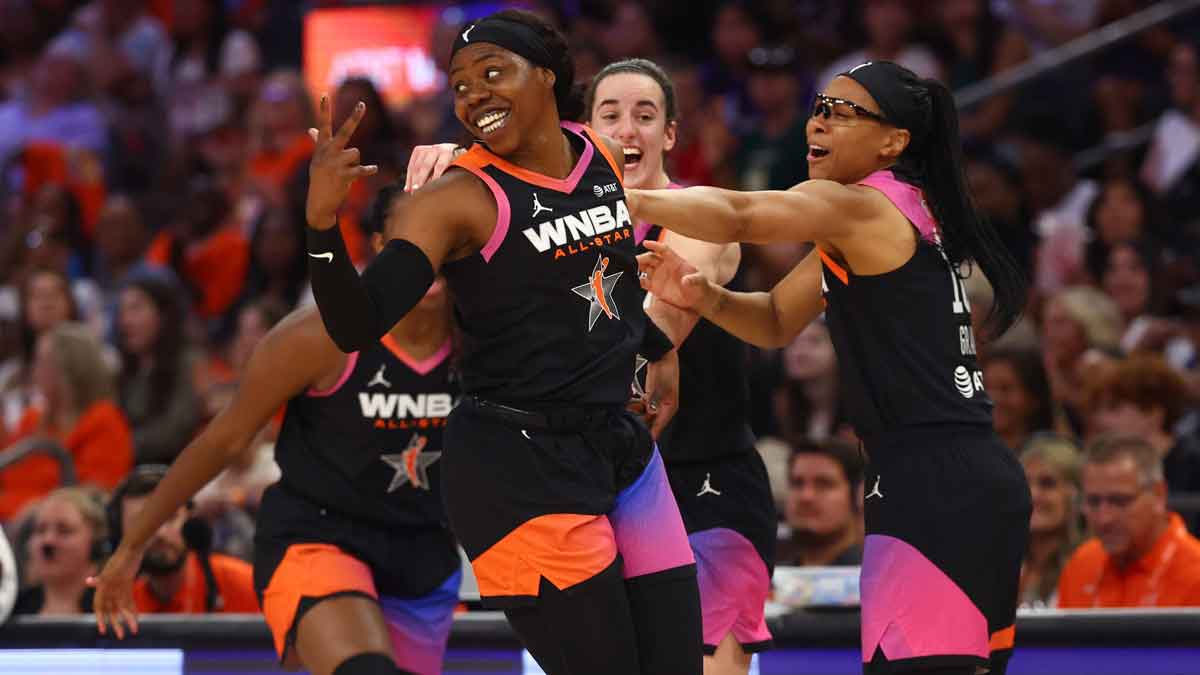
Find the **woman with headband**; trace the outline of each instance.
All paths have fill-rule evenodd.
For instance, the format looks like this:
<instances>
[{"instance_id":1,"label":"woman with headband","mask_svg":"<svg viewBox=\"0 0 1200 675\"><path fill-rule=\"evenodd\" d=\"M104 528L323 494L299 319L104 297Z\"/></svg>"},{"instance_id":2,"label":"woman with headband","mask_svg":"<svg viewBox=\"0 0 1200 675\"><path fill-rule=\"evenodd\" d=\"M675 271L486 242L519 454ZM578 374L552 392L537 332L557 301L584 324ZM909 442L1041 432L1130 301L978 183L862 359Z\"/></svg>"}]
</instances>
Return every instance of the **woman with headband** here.
<instances>
[{"instance_id":1,"label":"woman with headband","mask_svg":"<svg viewBox=\"0 0 1200 675\"><path fill-rule=\"evenodd\" d=\"M478 141L448 172L393 208L387 224L388 245L360 277L354 270L336 227L338 209L354 179L375 169L359 165L357 150L345 148L362 108L333 136L325 101L308 193L308 251L314 295L330 336L346 352L368 345L415 304L439 270L447 278L462 335L459 367L464 395L448 419L441 468L448 519L471 560L485 607L502 609L532 655L549 675L625 674L698 675L702 670L699 604L694 558L650 430L626 410L637 352L651 360L649 407L659 407L654 432L667 422L662 378L678 374L672 342L646 319L638 286L633 227L624 198L620 145L572 122L580 110L565 38L542 20L520 11L504 11L462 27L454 43L448 71L457 117Z\"/></svg>"},{"instance_id":2,"label":"woman with headband","mask_svg":"<svg viewBox=\"0 0 1200 675\"><path fill-rule=\"evenodd\" d=\"M748 421L744 343L696 314L662 302L652 302L646 309L679 346L682 407L658 440L674 495L680 508L696 560L702 607L706 675L745 674L750 668L751 654L768 649L772 641L763 616L775 556L776 516L765 466L755 449ZM634 58L608 64L593 78L584 100L591 127L622 144L626 188L678 188L665 172L665 157L674 145L677 123L674 85L655 62ZM690 239L644 222L635 226L635 240L640 244L647 239L667 242L717 284L730 283L741 259L737 243L717 244ZM409 187L437 178L459 150L453 143L414 148L407 176Z\"/></svg>"},{"instance_id":3,"label":"woman with headband","mask_svg":"<svg viewBox=\"0 0 1200 675\"><path fill-rule=\"evenodd\" d=\"M1025 299L1025 284L993 229L978 216L965 186L955 104L946 87L889 62L865 63L835 78L816 99L808 127L810 180L785 191L739 192L709 188L628 192L635 217L710 242L814 242L816 249L768 293L734 293L712 284L668 247L651 242L642 258L643 285L660 299L691 309L749 343L782 347L823 311L841 364L839 374L848 414L868 457L864 511L866 527L862 573L862 655L865 673L923 672L953 674L1004 673L1013 643L1018 581L1031 510L1029 488L1019 462L994 434L962 277L977 267L991 282L997 299L986 324L998 335L1020 315Z\"/></svg>"}]
</instances>

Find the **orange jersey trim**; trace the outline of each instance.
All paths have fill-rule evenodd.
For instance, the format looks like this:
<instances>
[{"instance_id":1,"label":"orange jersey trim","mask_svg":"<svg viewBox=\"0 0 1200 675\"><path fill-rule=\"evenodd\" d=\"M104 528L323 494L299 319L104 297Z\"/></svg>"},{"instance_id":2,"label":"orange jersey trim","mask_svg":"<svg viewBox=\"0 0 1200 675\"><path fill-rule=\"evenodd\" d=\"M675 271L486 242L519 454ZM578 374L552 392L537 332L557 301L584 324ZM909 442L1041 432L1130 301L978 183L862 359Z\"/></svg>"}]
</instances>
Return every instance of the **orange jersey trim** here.
<instances>
[{"instance_id":1,"label":"orange jersey trim","mask_svg":"<svg viewBox=\"0 0 1200 675\"><path fill-rule=\"evenodd\" d=\"M832 271L838 279L840 279L844 285L849 285L848 273L842 266L835 261L823 250L818 247L817 251L824 265Z\"/></svg>"}]
</instances>

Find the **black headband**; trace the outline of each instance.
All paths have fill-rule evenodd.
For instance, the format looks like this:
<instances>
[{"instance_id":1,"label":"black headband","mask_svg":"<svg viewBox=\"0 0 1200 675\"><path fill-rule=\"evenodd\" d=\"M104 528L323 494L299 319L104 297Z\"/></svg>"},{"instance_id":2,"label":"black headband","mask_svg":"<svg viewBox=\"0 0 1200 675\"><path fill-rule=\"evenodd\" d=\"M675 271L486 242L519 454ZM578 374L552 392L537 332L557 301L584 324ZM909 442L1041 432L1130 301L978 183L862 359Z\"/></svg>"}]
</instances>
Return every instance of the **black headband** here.
<instances>
[{"instance_id":1,"label":"black headband","mask_svg":"<svg viewBox=\"0 0 1200 675\"><path fill-rule=\"evenodd\" d=\"M922 105L922 98L926 98L914 93L910 85L918 82L918 78L909 70L890 61L865 62L841 74L855 81L864 87L877 102L886 120L898 128L909 130L912 135L914 144L924 136L929 127L928 105Z\"/></svg>"},{"instance_id":2,"label":"black headband","mask_svg":"<svg viewBox=\"0 0 1200 675\"><path fill-rule=\"evenodd\" d=\"M496 45L521 56L536 66L544 67L559 74L549 51L540 35L532 28L520 22L496 17L486 17L478 21L464 25L456 37L450 56L451 60L460 49L475 43L488 43Z\"/></svg>"}]
</instances>

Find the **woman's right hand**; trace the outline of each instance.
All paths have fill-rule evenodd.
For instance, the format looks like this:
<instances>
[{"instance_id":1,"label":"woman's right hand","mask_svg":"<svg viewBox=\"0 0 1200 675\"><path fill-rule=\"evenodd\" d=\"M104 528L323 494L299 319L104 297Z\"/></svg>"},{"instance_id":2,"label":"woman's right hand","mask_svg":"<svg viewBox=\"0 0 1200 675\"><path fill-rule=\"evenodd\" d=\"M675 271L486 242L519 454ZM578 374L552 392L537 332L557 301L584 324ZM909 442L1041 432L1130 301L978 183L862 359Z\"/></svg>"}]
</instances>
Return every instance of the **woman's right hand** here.
<instances>
[{"instance_id":1,"label":"woman's right hand","mask_svg":"<svg viewBox=\"0 0 1200 675\"><path fill-rule=\"evenodd\" d=\"M695 311L703 315L715 305L719 291L696 267L680 256L668 246L660 242L647 239L644 243L649 252L638 255L639 277L642 288L653 294L658 299L685 310Z\"/></svg>"},{"instance_id":2,"label":"woman's right hand","mask_svg":"<svg viewBox=\"0 0 1200 675\"><path fill-rule=\"evenodd\" d=\"M133 598L133 585L140 567L141 555L132 552L123 547L118 547L97 575L87 579L87 584L95 589L94 608L99 634L106 635L109 624L118 639L124 639L126 625L132 635L138 633L137 611Z\"/></svg>"},{"instance_id":3,"label":"woman's right hand","mask_svg":"<svg viewBox=\"0 0 1200 675\"><path fill-rule=\"evenodd\" d=\"M404 191L409 192L419 189L423 185L440 177L458 155L464 150L452 142L433 145L419 145L414 148L410 157L407 169Z\"/></svg>"}]
</instances>

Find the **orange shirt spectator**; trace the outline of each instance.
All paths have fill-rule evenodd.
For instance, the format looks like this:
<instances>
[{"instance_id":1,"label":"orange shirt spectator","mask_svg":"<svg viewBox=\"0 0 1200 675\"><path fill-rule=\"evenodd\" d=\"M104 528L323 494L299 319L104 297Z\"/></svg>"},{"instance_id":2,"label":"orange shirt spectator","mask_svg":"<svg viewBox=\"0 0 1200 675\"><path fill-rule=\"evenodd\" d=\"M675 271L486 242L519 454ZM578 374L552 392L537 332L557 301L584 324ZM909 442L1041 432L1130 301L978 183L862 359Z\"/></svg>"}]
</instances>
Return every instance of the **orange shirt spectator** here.
<instances>
[{"instance_id":1,"label":"orange shirt spectator","mask_svg":"<svg viewBox=\"0 0 1200 675\"><path fill-rule=\"evenodd\" d=\"M1200 541L1188 534L1181 518L1166 509L1167 493L1160 452L1143 436L1114 434L1099 437L1088 446L1082 473L1083 512L1094 538L1083 544L1071 557L1060 575L1058 605L1063 608L1200 606Z\"/></svg>"},{"instance_id":2,"label":"orange shirt spectator","mask_svg":"<svg viewBox=\"0 0 1200 675\"><path fill-rule=\"evenodd\" d=\"M223 226L206 237L189 244L185 247L182 271L190 286L200 291L199 313L206 318L217 317L227 311L241 294L250 257L249 241L233 226ZM147 253L147 260L155 265L170 266L173 234L163 231L158 234Z\"/></svg>"},{"instance_id":3,"label":"orange shirt spectator","mask_svg":"<svg viewBox=\"0 0 1200 675\"><path fill-rule=\"evenodd\" d=\"M27 409L13 434L4 441L8 444L36 435L48 437L64 445L73 458L76 473L80 481L113 488L131 468L133 457L132 432L126 418L113 402L114 388L113 378L104 360L101 342L82 324L66 321L40 337L35 350L32 376L34 388L44 403L40 409ZM10 519L28 502L53 490L60 481L57 463L48 457L34 455L0 472L0 519Z\"/></svg>"},{"instance_id":4,"label":"orange shirt spectator","mask_svg":"<svg viewBox=\"0 0 1200 675\"><path fill-rule=\"evenodd\" d=\"M79 481L113 489L132 467L133 450L131 430L128 423L118 407L112 401L104 400L95 403L81 415L75 427L65 433L49 427L43 428L45 434L63 444L73 457ZM38 455L22 461L0 473L0 520L7 520L13 516L27 503L55 489L60 483L58 463L49 457ZM31 407L26 412L13 435L9 439L11 444L35 435L41 426L43 412Z\"/></svg>"},{"instance_id":5,"label":"orange shirt spectator","mask_svg":"<svg viewBox=\"0 0 1200 675\"><path fill-rule=\"evenodd\" d=\"M1169 525L1150 550L1140 558L1122 568L1117 566L1097 538L1086 542L1073 555L1061 575L1059 585L1059 608L1200 606L1200 541L1188 533L1179 514L1171 514Z\"/></svg>"},{"instance_id":6,"label":"orange shirt spectator","mask_svg":"<svg viewBox=\"0 0 1200 675\"><path fill-rule=\"evenodd\" d=\"M136 582L134 588L134 600L138 611L144 613L207 613L206 603L208 588L200 560L196 553L190 551L184 564L180 585L169 600L163 601L151 589L150 580L144 576ZM260 611L253 585L251 565L239 559L213 552L210 556L210 561L219 592L220 604L212 611L227 613L256 613Z\"/></svg>"}]
</instances>

